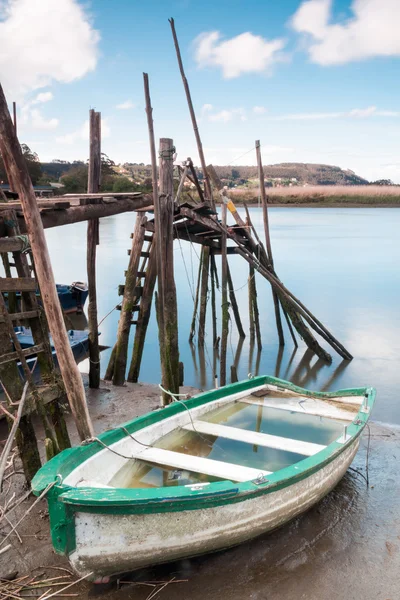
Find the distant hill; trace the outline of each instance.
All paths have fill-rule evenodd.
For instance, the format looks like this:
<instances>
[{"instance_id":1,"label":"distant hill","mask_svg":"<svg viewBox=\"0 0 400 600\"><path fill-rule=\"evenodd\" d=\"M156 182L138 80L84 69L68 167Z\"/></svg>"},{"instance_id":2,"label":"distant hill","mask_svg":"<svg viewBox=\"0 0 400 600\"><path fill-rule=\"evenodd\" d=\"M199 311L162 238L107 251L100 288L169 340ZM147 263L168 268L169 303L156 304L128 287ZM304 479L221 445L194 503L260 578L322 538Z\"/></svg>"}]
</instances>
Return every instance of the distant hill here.
<instances>
[{"instance_id":1,"label":"distant hill","mask_svg":"<svg viewBox=\"0 0 400 600\"><path fill-rule=\"evenodd\" d=\"M306 163L282 163L273 165L264 165L264 174L266 179L296 180L298 184L302 185L306 184L313 185L363 185L368 184L368 181L357 175L352 170L344 170L339 167L330 165ZM220 178L225 179L242 179L247 180L257 178L257 169L253 166L214 166Z\"/></svg>"}]
</instances>

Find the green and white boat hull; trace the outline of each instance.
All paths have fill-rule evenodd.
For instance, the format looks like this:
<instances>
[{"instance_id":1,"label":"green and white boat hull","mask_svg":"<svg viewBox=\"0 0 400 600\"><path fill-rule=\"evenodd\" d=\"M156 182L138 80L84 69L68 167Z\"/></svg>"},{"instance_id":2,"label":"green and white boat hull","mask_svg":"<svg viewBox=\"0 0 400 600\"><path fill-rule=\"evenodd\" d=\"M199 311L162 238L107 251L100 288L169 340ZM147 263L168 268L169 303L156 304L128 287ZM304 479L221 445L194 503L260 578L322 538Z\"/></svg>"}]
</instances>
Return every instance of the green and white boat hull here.
<instances>
[{"instance_id":1,"label":"green and white boat hull","mask_svg":"<svg viewBox=\"0 0 400 600\"><path fill-rule=\"evenodd\" d=\"M311 392L274 377L262 376L201 394L183 403L175 402L166 408L143 416L101 435L98 441L62 452L43 467L33 480L33 492L38 495L51 483L57 482L47 494L53 545L57 552L67 555L76 572L93 580L102 580L110 575L126 572L149 565L212 552L233 546L277 528L310 508L334 488L346 472L358 449L361 434L368 420L375 398L375 389L361 388L324 393ZM206 436L212 432L246 443L250 443L249 432L205 421L209 412L231 406L233 402L279 407L283 415L301 412L342 423L340 436L326 446L267 434L254 432L253 448L268 447L284 451L301 452L301 460L273 472L153 447L157 440L175 430L200 431ZM196 470L209 476L212 481L183 485L142 488L124 486L124 472L133 461L168 465L172 468ZM249 395L258 391L267 394L264 398ZM268 399L277 392L279 397Z\"/></svg>"}]
</instances>

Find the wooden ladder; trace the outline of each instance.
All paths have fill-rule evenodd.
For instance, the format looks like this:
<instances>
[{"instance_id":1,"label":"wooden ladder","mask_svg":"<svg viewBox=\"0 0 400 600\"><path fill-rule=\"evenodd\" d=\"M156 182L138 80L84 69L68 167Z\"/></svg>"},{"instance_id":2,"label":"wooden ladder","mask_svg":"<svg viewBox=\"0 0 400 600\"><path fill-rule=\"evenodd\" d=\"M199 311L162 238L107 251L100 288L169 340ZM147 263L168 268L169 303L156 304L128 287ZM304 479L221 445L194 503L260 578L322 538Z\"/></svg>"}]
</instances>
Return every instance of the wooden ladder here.
<instances>
[{"instance_id":1,"label":"wooden ladder","mask_svg":"<svg viewBox=\"0 0 400 600\"><path fill-rule=\"evenodd\" d=\"M132 309L132 313L140 313L141 298L143 297L144 283L147 274L147 270L149 263L151 249L153 245L154 237L153 232L147 232L144 237L143 243L140 254L142 261L139 267L137 274L135 292L135 303ZM118 295L123 297L125 289L125 285L123 284L118 286ZM122 303L119 303L116 308L120 311L122 307ZM131 325L137 325L137 319L131 321ZM131 256L131 249L127 249L128 256ZM125 278L128 274L128 271L124 271ZM131 235L131 240L133 237L133 232Z\"/></svg>"}]
</instances>

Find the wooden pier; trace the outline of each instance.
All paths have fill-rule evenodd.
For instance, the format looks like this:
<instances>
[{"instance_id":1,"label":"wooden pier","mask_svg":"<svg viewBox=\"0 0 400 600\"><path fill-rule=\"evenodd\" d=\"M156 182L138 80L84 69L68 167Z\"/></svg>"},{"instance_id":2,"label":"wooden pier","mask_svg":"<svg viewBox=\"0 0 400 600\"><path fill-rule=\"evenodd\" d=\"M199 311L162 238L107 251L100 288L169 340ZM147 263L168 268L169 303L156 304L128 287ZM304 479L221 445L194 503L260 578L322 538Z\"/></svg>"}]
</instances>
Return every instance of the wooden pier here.
<instances>
[{"instance_id":1,"label":"wooden pier","mask_svg":"<svg viewBox=\"0 0 400 600\"><path fill-rule=\"evenodd\" d=\"M87 221L87 275L89 286L89 386L99 387L101 359L99 344L96 286L97 247L101 242L101 219L108 216L137 211L124 281L118 288L123 301L115 299L120 315L116 339L105 375L115 385L138 381L154 294L158 325L163 406L175 399L183 382L183 365L179 359L177 293L174 277L174 242L197 245L200 255L196 288L193 292L193 314L189 337L190 344L197 338L200 360L205 361L207 311L211 302L213 361L213 380L228 384L227 351L229 331L236 327L242 344L245 335L228 258L235 254L248 263L248 305L250 342L258 347L258 362L262 346L262 334L259 315L265 308L256 287L256 272L270 284L279 346L283 347L288 336L297 348L300 338L320 360L330 364L333 359L321 342L328 345L344 359L351 360L352 356L324 325L282 282L275 269L269 225L268 200L265 190L260 141L255 142L255 155L260 183L265 242L261 240L252 222L249 210L245 205L246 219L242 218L212 165L207 165L188 83L184 70L174 23L172 18L170 24L201 165L201 175L189 157L180 165L174 165L175 150L172 138L161 137L157 154L148 76L144 73L144 90L152 165L152 194L134 193L110 194L101 191L101 146L100 113L90 110L90 147L88 193L67 195L40 201L35 196L3 92L0 85L0 148L11 190L0 197L0 250L5 276L0 278L0 381L6 400L0 407L12 426L16 418L18 404L23 397L24 405L16 439L26 478L29 482L40 465L40 453L32 422L32 412L38 412L45 432L47 456L52 456L70 444L63 414L63 401L67 399L82 441L92 438L93 430L81 377L72 354L57 293L44 229ZM29 325L35 345L29 349L21 348L14 327L20 324ZM33 354L40 366L41 382L35 384L26 359ZM241 343L234 364L230 366L231 380L236 380ZM196 198L183 193L187 179L194 185ZM52 338L61 373L54 368L49 333ZM129 358L129 342L132 326L134 333L132 353ZM21 294L23 308L17 309L16 293ZM221 305L217 301L217 290L221 290ZM20 375L22 369L27 390ZM219 373L216 357L219 351Z\"/></svg>"}]
</instances>

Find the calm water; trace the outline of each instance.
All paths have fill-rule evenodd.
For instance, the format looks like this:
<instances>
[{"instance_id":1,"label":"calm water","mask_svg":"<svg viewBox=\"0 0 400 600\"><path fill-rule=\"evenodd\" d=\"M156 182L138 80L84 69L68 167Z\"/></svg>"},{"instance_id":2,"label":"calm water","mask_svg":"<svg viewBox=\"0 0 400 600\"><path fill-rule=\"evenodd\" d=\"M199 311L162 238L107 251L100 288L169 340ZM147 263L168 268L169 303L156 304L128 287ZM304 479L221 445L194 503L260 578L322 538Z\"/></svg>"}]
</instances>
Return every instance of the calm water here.
<instances>
[{"instance_id":1,"label":"calm water","mask_svg":"<svg viewBox=\"0 0 400 600\"><path fill-rule=\"evenodd\" d=\"M333 364L329 367L309 354L302 343L296 353L288 336L285 348L279 353L270 287L261 277L256 276L263 342L262 353L250 348L248 335L240 348L234 323L228 341L228 369L237 357L239 378L246 378L249 372L276 375L312 389L330 390L347 387L371 385L378 389L378 397L373 419L400 424L400 371L399 367L400 345L400 245L397 240L400 227L400 209L368 209L274 208L270 210L271 233L276 269L281 279L335 335L355 357L351 363L344 362L333 352ZM176 242L175 267L178 296L180 353L185 366L185 384L206 388L213 387L212 371L211 326L206 347L202 353L187 342L192 314L192 295L197 275L199 247ZM118 303L117 286L124 282L124 272L128 263L129 236L133 230L135 215L130 213L101 220L100 243L98 250L98 303L100 320ZM86 279L86 223L46 230L57 282L64 283ZM160 382L159 351L154 310L146 341L140 377L141 382ZM244 327L248 332L247 285L248 268L244 260L236 256L230 256L230 264ZM101 325L101 344L112 346L115 341L119 312L113 311ZM263 232L261 211L254 207L251 217L261 236ZM106 368L110 351L102 352L102 374ZM217 291L217 305L222 296ZM87 364L82 363L82 370L87 369Z\"/></svg>"}]
</instances>

